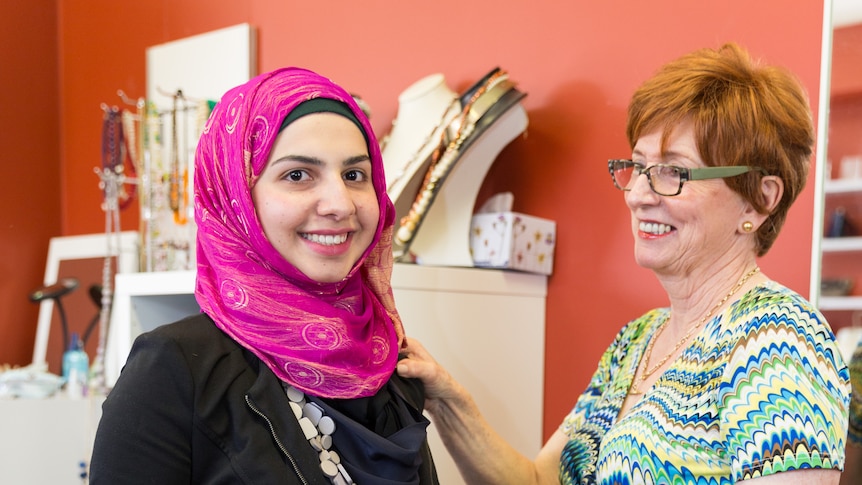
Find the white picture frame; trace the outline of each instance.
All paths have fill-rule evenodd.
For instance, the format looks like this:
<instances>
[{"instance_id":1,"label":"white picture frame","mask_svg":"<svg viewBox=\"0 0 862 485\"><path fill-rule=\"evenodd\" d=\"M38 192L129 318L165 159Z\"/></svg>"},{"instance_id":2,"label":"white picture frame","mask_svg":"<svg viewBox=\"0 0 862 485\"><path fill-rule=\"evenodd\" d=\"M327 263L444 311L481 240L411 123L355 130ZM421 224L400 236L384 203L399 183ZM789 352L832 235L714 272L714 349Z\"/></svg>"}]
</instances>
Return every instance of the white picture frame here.
<instances>
[{"instance_id":1,"label":"white picture frame","mask_svg":"<svg viewBox=\"0 0 862 485\"><path fill-rule=\"evenodd\" d=\"M48 253L43 283L47 286L57 283L61 262L68 260L103 258L108 256L110 252L117 256L116 271L120 273L138 271L139 251L139 235L137 231L124 231L116 235L113 241L104 233L71 236L63 236L51 238ZM38 366L47 364L47 350L54 307L54 299L47 299L40 302L32 364ZM116 244L116 249L112 248L109 244Z\"/></svg>"}]
</instances>

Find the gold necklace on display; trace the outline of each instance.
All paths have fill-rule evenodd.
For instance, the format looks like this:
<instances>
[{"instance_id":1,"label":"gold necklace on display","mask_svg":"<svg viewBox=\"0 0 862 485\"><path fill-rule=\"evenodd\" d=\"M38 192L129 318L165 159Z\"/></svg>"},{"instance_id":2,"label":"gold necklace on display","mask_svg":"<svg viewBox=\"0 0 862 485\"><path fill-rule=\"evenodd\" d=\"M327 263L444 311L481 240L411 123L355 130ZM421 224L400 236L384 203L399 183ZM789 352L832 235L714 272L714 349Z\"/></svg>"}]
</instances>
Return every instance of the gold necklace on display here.
<instances>
[{"instance_id":1,"label":"gold necklace on display","mask_svg":"<svg viewBox=\"0 0 862 485\"><path fill-rule=\"evenodd\" d=\"M412 175L416 168L416 164L425 161L420 159L420 155L427 150L430 145L441 128L450 121L447 115L458 105L459 99L456 95L447 105L445 110L442 114L438 123L430 131L414 154L399 168L397 173L393 176L391 181L387 183L387 191L396 186L403 177L409 174ZM381 153L389 142L391 133L395 128L397 122L397 118L392 124L393 126L390 135L386 136L381 144Z\"/></svg>"},{"instance_id":2,"label":"gold necklace on display","mask_svg":"<svg viewBox=\"0 0 862 485\"><path fill-rule=\"evenodd\" d=\"M459 113L450 123L450 128L455 128L450 140L446 142L449 135L448 128L441 133L440 140L431 155L431 160L417 194L406 216L402 217L393 237L393 242L402 248L402 255L406 255L408 247L419 227L444 180L458 159L461 147L473 133L480 118L486 112L507 92L512 88L513 84L508 81L508 74L500 69L487 78L471 96Z\"/></svg>"},{"instance_id":3,"label":"gold necklace on display","mask_svg":"<svg viewBox=\"0 0 862 485\"><path fill-rule=\"evenodd\" d=\"M643 360L645 368L641 374L637 375L629 391L628 395L640 395L645 393L639 389L645 380L665 365L670 358L684 345L697 329L704 325L713 314L726 303L728 299L740 289L748 280L751 277L759 271L759 267L755 266L752 270L745 274L727 294L714 306L694 325L690 326L688 330L681 340L679 340L672 350L668 353L657 363L651 367L649 365L654 344L661 334L670 318L666 317L648 343L644 353Z\"/></svg>"}]
</instances>

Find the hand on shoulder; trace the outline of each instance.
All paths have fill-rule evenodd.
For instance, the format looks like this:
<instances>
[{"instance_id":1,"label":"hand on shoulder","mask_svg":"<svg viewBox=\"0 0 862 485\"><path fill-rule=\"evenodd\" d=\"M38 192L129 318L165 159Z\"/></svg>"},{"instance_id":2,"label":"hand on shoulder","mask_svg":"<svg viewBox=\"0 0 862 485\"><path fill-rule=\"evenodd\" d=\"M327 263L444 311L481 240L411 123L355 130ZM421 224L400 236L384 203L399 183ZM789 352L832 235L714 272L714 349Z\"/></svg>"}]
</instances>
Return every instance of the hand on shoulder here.
<instances>
[{"instance_id":1,"label":"hand on shoulder","mask_svg":"<svg viewBox=\"0 0 862 485\"><path fill-rule=\"evenodd\" d=\"M427 402L425 407L433 414L443 402L448 402L454 400L463 399L466 392L460 385L430 354L418 340L406 336L404 346L401 350L401 354L405 356L398 363L396 370L399 375L406 378L415 378L421 380L425 388Z\"/></svg>"}]
</instances>

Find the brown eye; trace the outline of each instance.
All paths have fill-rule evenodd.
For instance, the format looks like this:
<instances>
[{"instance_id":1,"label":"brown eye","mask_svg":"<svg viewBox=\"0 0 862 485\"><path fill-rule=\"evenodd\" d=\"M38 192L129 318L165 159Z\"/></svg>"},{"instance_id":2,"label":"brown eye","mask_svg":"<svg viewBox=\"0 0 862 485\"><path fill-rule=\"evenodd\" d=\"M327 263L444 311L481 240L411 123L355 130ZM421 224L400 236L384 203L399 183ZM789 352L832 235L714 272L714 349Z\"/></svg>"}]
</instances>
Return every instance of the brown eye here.
<instances>
[{"instance_id":1,"label":"brown eye","mask_svg":"<svg viewBox=\"0 0 862 485\"><path fill-rule=\"evenodd\" d=\"M361 182L366 180L367 178L364 172L360 170L350 170L344 173L344 179L352 182Z\"/></svg>"},{"instance_id":2,"label":"brown eye","mask_svg":"<svg viewBox=\"0 0 862 485\"><path fill-rule=\"evenodd\" d=\"M302 181L306 173L302 170L292 170L286 174L286 178L292 181Z\"/></svg>"}]
</instances>

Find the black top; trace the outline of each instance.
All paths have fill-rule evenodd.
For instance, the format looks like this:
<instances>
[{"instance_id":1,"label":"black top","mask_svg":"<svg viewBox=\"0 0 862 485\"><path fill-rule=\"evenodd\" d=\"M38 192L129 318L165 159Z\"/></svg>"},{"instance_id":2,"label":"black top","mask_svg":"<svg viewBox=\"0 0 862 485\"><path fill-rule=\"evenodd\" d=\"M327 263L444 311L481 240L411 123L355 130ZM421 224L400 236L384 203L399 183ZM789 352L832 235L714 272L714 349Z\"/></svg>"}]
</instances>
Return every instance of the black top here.
<instances>
[{"instance_id":1,"label":"black top","mask_svg":"<svg viewBox=\"0 0 862 485\"><path fill-rule=\"evenodd\" d=\"M329 480L321 472L317 452L310 446L289 406L281 381L255 356L220 331L206 314L200 314L138 336L118 381L104 403L89 472L92 484L310 484L329 485ZM356 400L314 400L322 404L337 423L334 445L353 469L357 484L412 483L436 485L438 481L424 430L428 423L421 414L425 396L422 387L395 374L377 396ZM393 456L394 464L381 465L379 456L372 457L375 462L364 462L370 429L373 446L389 447L376 439L399 441L396 435L407 433L415 438L420 428L419 441L408 456ZM418 466L405 481L386 474L410 472L410 462ZM411 448L411 437L404 447L395 446L395 455Z\"/></svg>"}]
</instances>

